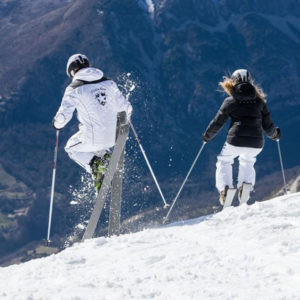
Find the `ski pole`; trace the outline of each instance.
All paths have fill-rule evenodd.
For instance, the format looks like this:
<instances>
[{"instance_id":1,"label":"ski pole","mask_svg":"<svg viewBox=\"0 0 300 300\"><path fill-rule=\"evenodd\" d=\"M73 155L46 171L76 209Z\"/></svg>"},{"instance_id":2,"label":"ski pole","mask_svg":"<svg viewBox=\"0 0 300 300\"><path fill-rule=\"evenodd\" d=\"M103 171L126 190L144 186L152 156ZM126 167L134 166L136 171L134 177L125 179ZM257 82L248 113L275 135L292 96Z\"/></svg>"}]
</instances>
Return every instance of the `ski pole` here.
<instances>
[{"instance_id":1,"label":"ski pole","mask_svg":"<svg viewBox=\"0 0 300 300\"><path fill-rule=\"evenodd\" d=\"M186 176L175 198L174 199L172 204L165 218L164 217L163 225L167 221L170 214L181 192L188 178L196 163L206 143L207 142L203 142L203 143L200 149L197 154L195 159Z\"/></svg>"},{"instance_id":2,"label":"ski pole","mask_svg":"<svg viewBox=\"0 0 300 300\"><path fill-rule=\"evenodd\" d=\"M135 136L136 140L137 141L143 155L148 167L156 185L159 192L164 203L164 208L167 208L169 205L166 201L164 196L159 185L153 170L147 157L140 140L134 127L130 119L129 122L129 123L132 130Z\"/></svg>"},{"instance_id":3,"label":"ski pole","mask_svg":"<svg viewBox=\"0 0 300 300\"><path fill-rule=\"evenodd\" d=\"M283 164L281 151L279 139L277 140L276 140L278 148L279 157L281 168L283 178L284 186L284 193L287 194L288 192L288 190L286 180Z\"/></svg>"},{"instance_id":4,"label":"ski pole","mask_svg":"<svg viewBox=\"0 0 300 300\"><path fill-rule=\"evenodd\" d=\"M49 215L48 225L47 240L47 247L50 243L50 235L52 216L53 208L54 190L55 184L56 170L57 160L58 144L59 134L59 130L57 130L56 133L56 140L54 152L53 169L52 179L51 194L50 202Z\"/></svg>"}]
</instances>

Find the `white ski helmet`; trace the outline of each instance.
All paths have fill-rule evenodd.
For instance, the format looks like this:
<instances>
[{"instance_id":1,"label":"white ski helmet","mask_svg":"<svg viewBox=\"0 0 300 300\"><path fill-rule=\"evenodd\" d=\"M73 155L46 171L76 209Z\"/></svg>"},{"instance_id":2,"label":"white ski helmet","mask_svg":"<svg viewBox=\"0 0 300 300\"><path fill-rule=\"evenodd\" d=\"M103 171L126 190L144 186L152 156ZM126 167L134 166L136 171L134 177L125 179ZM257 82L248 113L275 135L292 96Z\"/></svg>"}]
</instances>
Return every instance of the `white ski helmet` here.
<instances>
[{"instance_id":1,"label":"white ski helmet","mask_svg":"<svg viewBox=\"0 0 300 300\"><path fill-rule=\"evenodd\" d=\"M249 71L245 69L239 69L235 71L234 71L232 75L231 74L231 79L237 82L238 83L247 82L252 83L253 81L253 80Z\"/></svg>"},{"instance_id":2,"label":"white ski helmet","mask_svg":"<svg viewBox=\"0 0 300 300\"><path fill-rule=\"evenodd\" d=\"M83 68L91 66L90 65L88 58L86 56L82 54L73 54L68 60L66 70L67 75L71 78L74 76L77 71Z\"/></svg>"}]
</instances>

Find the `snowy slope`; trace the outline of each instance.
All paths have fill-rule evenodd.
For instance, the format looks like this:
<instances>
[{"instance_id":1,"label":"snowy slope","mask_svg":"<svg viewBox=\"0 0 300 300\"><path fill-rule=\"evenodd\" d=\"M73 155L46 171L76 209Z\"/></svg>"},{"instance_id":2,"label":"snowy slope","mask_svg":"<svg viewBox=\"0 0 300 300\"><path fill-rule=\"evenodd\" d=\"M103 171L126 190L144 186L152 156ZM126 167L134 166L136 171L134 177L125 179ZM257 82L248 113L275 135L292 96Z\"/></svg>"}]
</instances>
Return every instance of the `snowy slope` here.
<instances>
[{"instance_id":1,"label":"snowy slope","mask_svg":"<svg viewBox=\"0 0 300 300\"><path fill-rule=\"evenodd\" d=\"M250 206L244 206L237 208L229 208L220 213L179 224L173 224L166 227L110 238L100 238L87 241L83 244L79 244L56 255L5 268L0 268L0 299L151 299L300 299L300 192Z\"/></svg>"}]
</instances>

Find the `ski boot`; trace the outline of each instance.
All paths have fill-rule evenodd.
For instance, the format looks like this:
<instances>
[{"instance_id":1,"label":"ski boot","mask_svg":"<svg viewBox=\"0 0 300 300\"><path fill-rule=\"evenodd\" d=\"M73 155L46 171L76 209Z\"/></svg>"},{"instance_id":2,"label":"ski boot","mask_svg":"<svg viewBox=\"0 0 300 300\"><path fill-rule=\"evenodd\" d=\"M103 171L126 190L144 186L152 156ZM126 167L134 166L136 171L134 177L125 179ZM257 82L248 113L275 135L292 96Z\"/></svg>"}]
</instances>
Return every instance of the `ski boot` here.
<instances>
[{"instance_id":1,"label":"ski boot","mask_svg":"<svg viewBox=\"0 0 300 300\"><path fill-rule=\"evenodd\" d=\"M89 164L91 168L94 181L95 189L98 193L100 189L104 178L105 172L108 166L111 155L110 153L104 153L106 154L102 157L100 157L94 156Z\"/></svg>"},{"instance_id":2,"label":"ski boot","mask_svg":"<svg viewBox=\"0 0 300 300\"><path fill-rule=\"evenodd\" d=\"M220 194L219 201L222 206L224 206L226 200L227 192L229 188L229 187L230 186L226 185L224 190L220 192Z\"/></svg>"}]
</instances>

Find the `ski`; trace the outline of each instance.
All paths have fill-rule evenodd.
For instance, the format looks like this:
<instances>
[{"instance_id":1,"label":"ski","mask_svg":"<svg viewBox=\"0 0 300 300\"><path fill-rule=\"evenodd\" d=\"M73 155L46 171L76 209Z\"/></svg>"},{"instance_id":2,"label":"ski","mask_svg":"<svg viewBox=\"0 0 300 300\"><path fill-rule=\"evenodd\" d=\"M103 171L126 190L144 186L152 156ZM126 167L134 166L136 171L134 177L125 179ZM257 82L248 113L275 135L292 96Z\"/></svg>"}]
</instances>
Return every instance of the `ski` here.
<instances>
[{"instance_id":1,"label":"ski","mask_svg":"<svg viewBox=\"0 0 300 300\"><path fill-rule=\"evenodd\" d=\"M110 236L115 235L119 235L120 233L120 219L121 209L122 187L124 163L125 147L124 147L118 163L117 168L114 175L111 186L111 200L110 204L109 221L108 235ZM118 131L117 136L119 136L119 132Z\"/></svg>"},{"instance_id":2,"label":"ski","mask_svg":"<svg viewBox=\"0 0 300 300\"><path fill-rule=\"evenodd\" d=\"M225 202L223 208L224 209L230 206L231 206L231 205L236 193L236 189L234 188L229 188L227 191Z\"/></svg>"},{"instance_id":3,"label":"ski","mask_svg":"<svg viewBox=\"0 0 300 300\"><path fill-rule=\"evenodd\" d=\"M250 198L250 194L252 190L252 184L250 183L243 183L241 195L239 198L240 204L241 205L245 203L247 203L247 202Z\"/></svg>"},{"instance_id":4,"label":"ski","mask_svg":"<svg viewBox=\"0 0 300 300\"><path fill-rule=\"evenodd\" d=\"M124 149L118 165L118 166L112 181L111 194L110 210L109 215L109 219L108 236L117 235L121 234L120 233L120 219L121 209L122 187L123 174L124 156Z\"/></svg>"},{"instance_id":5,"label":"ski","mask_svg":"<svg viewBox=\"0 0 300 300\"><path fill-rule=\"evenodd\" d=\"M82 239L82 241L93 237L100 216L103 208L106 197L108 192L111 187L112 180L114 176L121 157L123 153L126 142L129 132L129 125L127 121L127 117L125 112L119 113L118 117L120 121L119 135L115 144L114 150L111 157L104 179L99 192L97 196L93 211L91 216L87 227Z\"/></svg>"}]
</instances>

